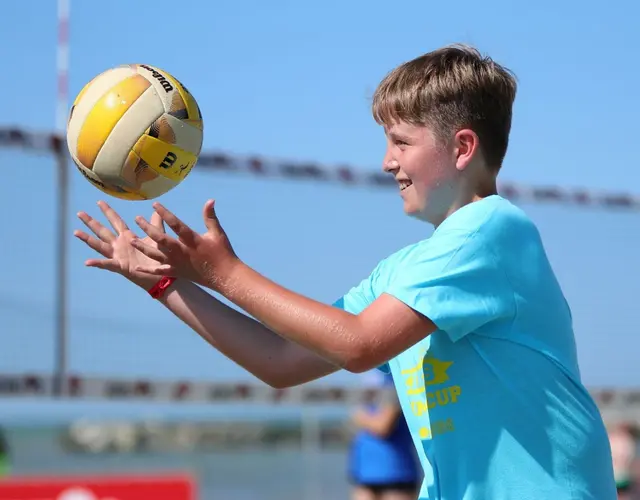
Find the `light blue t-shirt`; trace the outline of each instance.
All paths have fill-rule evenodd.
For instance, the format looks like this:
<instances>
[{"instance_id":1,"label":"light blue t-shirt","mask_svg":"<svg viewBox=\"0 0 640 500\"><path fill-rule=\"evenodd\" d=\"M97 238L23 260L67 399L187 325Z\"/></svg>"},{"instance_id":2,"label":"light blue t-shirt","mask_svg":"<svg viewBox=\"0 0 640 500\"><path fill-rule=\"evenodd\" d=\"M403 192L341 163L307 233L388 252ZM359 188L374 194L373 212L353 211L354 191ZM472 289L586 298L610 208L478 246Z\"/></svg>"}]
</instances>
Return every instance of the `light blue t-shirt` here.
<instances>
[{"instance_id":1,"label":"light blue t-shirt","mask_svg":"<svg viewBox=\"0 0 640 500\"><path fill-rule=\"evenodd\" d=\"M380 368L390 370L425 473L420 499L462 500L617 500L609 442L599 410L582 383L577 360L571 313L545 253L539 233L528 217L510 202L496 195L462 207L446 219L429 238L404 248L381 262L369 276L334 305L357 315L383 293L390 294L432 320L439 329Z\"/></svg>"}]
</instances>

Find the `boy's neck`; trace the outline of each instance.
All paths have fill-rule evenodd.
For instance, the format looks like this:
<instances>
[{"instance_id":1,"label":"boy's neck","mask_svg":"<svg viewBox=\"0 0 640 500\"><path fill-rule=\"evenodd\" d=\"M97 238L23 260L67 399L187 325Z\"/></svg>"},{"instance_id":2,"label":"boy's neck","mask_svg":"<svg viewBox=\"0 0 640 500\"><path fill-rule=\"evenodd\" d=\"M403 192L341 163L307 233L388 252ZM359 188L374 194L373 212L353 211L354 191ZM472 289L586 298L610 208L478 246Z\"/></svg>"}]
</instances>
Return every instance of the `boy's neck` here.
<instances>
[{"instance_id":1,"label":"boy's neck","mask_svg":"<svg viewBox=\"0 0 640 500\"><path fill-rule=\"evenodd\" d=\"M497 183L495 177L493 177L480 185L476 185L473 189L463 189L458 197L439 221L433 223L435 228L436 228L453 213L464 206L484 199L490 196L498 194L497 189Z\"/></svg>"},{"instance_id":2,"label":"boy's neck","mask_svg":"<svg viewBox=\"0 0 640 500\"><path fill-rule=\"evenodd\" d=\"M490 196L498 194L497 185L497 180L495 176L491 176L478 185L475 191L475 196L481 199Z\"/></svg>"}]
</instances>

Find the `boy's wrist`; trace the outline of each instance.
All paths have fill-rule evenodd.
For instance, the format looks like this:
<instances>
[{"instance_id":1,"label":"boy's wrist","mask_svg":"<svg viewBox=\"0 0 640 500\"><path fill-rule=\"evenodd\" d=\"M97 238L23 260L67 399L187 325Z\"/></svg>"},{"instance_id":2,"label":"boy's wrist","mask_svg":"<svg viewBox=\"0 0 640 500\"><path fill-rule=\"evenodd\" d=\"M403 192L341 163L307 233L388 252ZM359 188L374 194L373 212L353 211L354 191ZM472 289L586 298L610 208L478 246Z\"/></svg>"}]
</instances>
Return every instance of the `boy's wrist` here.
<instances>
[{"instance_id":1,"label":"boy's wrist","mask_svg":"<svg viewBox=\"0 0 640 500\"><path fill-rule=\"evenodd\" d=\"M159 300L163 298L169 291L173 284L177 278L175 277L164 276L159 279L148 291L148 292L153 299Z\"/></svg>"},{"instance_id":2,"label":"boy's wrist","mask_svg":"<svg viewBox=\"0 0 640 500\"><path fill-rule=\"evenodd\" d=\"M239 258L235 257L228 262L222 271L207 279L203 285L221 294L226 297L230 290L237 286L237 283L242 280L242 277L248 267Z\"/></svg>"},{"instance_id":3,"label":"boy's wrist","mask_svg":"<svg viewBox=\"0 0 640 500\"><path fill-rule=\"evenodd\" d=\"M136 285L141 288L145 291L149 291L153 286L157 284L162 277L153 275L146 276L142 276L130 277L129 280Z\"/></svg>"}]
</instances>

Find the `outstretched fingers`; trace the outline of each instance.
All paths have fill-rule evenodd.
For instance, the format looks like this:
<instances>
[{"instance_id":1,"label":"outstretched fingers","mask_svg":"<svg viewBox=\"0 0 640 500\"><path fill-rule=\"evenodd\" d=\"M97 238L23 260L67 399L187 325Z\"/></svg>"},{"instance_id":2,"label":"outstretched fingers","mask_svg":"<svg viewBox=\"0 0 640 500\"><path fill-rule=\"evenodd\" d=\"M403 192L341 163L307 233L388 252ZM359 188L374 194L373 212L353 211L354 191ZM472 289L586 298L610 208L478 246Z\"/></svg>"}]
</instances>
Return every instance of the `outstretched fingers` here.
<instances>
[{"instance_id":1,"label":"outstretched fingers","mask_svg":"<svg viewBox=\"0 0 640 500\"><path fill-rule=\"evenodd\" d=\"M150 220L151 224L155 226L164 233L166 233L166 229L164 225L164 222L161 217L158 213L154 211L151 216Z\"/></svg>"},{"instance_id":2,"label":"outstretched fingers","mask_svg":"<svg viewBox=\"0 0 640 500\"><path fill-rule=\"evenodd\" d=\"M74 231L74 236L85 243L88 246L100 254L107 258L111 258L113 255L113 249L110 243L105 242L86 233L79 230Z\"/></svg>"},{"instance_id":3,"label":"outstretched fingers","mask_svg":"<svg viewBox=\"0 0 640 500\"><path fill-rule=\"evenodd\" d=\"M157 248L150 245L144 243L142 240L135 238L130 243L133 247L145 255L159 263L163 264L169 261L168 256L163 252Z\"/></svg>"},{"instance_id":4,"label":"outstretched fingers","mask_svg":"<svg viewBox=\"0 0 640 500\"><path fill-rule=\"evenodd\" d=\"M117 212L110 207L107 203L103 201L99 201L98 205L105 216L111 225L118 235L121 234L129 229L127 225Z\"/></svg>"},{"instance_id":5,"label":"outstretched fingers","mask_svg":"<svg viewBox=\"0 0 640 500\"><path fill-rule=\"evenodd\" d=\"M170 211L156 201L152 206L164 222L171 228L181 241L190 246L194 244L198 239L201 236L193 230Z\"/></svg>"},{"instance_id":6,"label":"outstretched fingers","mask_svg":"<svg viewBox=\"0 0 640 500\"><path fill-rule=\"evenodd\" d=\"M168 253L181 250L183 244L166 233L162 224L159 225L150 223L143 216L138 216L134 219L138 225L149 237L152 240L165 252L162 253Z\"/></svg>"},{"instance_id":7,"label":"outstretched fingers","mask_svg":"<svg viewBox=\"0 0 640 500\"><path fill-rule=\"evenodd\" d=\"M216 233L222 232L221 224L220 223L215 210L215 202L212 198L205 203L203 210L203 217L205 225L209 231Z\"/></svg>"},{"instance_id":8,"label":"outstretched fingers","mask_svg":"<svg viewBox=\"0 0 640 500\"><path fill-rule=\"evenodd\" d=\"M121 268L115 260L111 259L90 259L85 262L86 267L91 267L98 268L114 272L119 272Z\"/></svg>"},{"instance_id":9,"label":"outstretched fingers","mask_svg":"<svg viewBox=\"0 0 640 500\"><path fill-rule=\"evenodd\" d=\"M175 268L170 265L166 264L159 266L136 266L135 270L139 272L143 272L149 274L159 276L172 276L176 274Z\"/></svg>"},{"instance_id":10,"label":"outstretched fingers","mask_svg":"<svg viewBox=\"0 0 640 500\"><path fill-rule=\"evenodd\" d=\"M102 242L109 243L113 242L117 238L114 234L100 222L89 215L85 212L79 212L77 216Z\"/></svg>"}]
</instances>

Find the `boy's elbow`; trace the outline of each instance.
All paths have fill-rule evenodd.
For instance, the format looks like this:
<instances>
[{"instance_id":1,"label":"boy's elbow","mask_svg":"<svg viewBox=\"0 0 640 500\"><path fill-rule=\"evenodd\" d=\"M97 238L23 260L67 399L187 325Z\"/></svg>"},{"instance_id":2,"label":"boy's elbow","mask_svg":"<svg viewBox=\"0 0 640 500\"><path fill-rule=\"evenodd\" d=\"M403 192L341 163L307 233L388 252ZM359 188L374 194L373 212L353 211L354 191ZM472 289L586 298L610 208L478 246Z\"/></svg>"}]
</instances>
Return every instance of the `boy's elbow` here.
<instances>
[{"instance_id":1,"label":"boy's elbow","mask_svg":"<svg viewBox=\"0 0 640 500\"><path fill-rule=\"evenodd\" d=\"M260 377L261 381L273 389L286 389L298 386L306 383L308 379L299 376L299 374L295 372L277 372L264 375L265 376Z\"/></svg>"},{"instance_id":2,"label":"boy's elbow","mask_svg":"<svg viewBox=\"0 0 640 500\"><path fill-rule=\"evenodd\" d=\"M357 361L352 361L354 362L349 362L345 365L344 369L349 372L355 374L361 374L372 370L375 366Z\"/></svg>"},{"instance_id":3,"label":"boy's elbow","mask_svg":"<svg viewBox=\"0 0 640 500\"><path fill-rule=\"evenodd\" d=\"M274 389L286 389L298 385L292 381L290 377L280 376L264 376L266 377L261 377L261 381L270 387Z\"/></svg>"},{"instance_id":4,"label":"boy's elbow","mask_svg":"<svg viewBox=\"0 0 640 500\"><path fill-rule=\"evenodd\" d=\"M350 336L360 341L347 346L341 346L343 354L340 365L345 370L355 374L359 374L373 370L380 366L384 361L388 353L382 352L385 350L379 343L371 340L381 337L378 335L368 335L360 329L356 330L354 328L354 333Z\"/></svg>"},{"instance_id":5,"label":"boy's elbow","mask_svg":"<svg viewBox=\"0 0 640 500\"><path fill-rule=\"evenodd\" d=\"M359 350L351 353L343 363L343 368L351 373L358 374L367 372L375 368L379 365L373 357L370 351L364 350Z\"/></svg>"}]
</instances>

